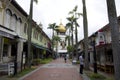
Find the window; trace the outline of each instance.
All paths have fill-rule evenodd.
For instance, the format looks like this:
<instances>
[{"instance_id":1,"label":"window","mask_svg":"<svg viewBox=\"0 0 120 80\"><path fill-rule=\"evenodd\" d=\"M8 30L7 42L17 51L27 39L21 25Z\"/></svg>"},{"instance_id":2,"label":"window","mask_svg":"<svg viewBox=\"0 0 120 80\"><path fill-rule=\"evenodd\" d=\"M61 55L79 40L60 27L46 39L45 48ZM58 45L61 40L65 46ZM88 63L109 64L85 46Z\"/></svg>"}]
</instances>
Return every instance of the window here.
<instances>
[{"instance_id":1,"label":"window","mask_svg":"<svg viewBox=\"0 0 120 80\"><path fill-rule=\"evenodd\" d=\"M3 53L4 58L5 57L8 56L8 45L6 44L4 44Z\"/></svg>"},{"instance_id":2,"label":"window","mask_svg":"<svg viewBox=\"0 0 120 80\"><path fill-rule=\"evenodd\" d=\"M43 36L40 34L39 39L41 43L43 39Z\"/></svg>"},{"instance_id":3,"label":"window","mask_svg":"<svg viewBox=\"0 0 120 80\"><path fill-rule=\"evenodd\" d=\"M36 38L38 41L38 32L36 32Z\"/></svg>"},{"instance_id":4,"label":"window","mask_svg":"<svg viewBox=\"0 0 120 80\"><path fill-rule=\"evenodd\" d=\"M24 27L24 33L27 34L27 24L25 22Z\"/></svg>"},{"instance_id":5,"label":"window","mask_svg":"<svg viewBox=\"0 0 120 80\"><path fill-rule=\"evenodd\" d=\"M6 11L4 24L6 26L4 27L10 28L10 22L12 14L11 10L7 9Z\"/></svg>"},{"instance_id":6,"label":"window","mask_svg":"<svg viewBox=\"0 0 120 80\"><path fill-rule=\"evenodd\" d=\"M35 29L33 33L33 38L35 38L36 34Z\"/></svg>"},{"instance_id":7,"label":"window","mask_svg":"<svg viewBox=\"0 0 120 80\"><path fill-rule=\"evenodd\" d=\"M14 30L15 32L16 29L17 17L15 14L12 16L11 24L12 30Z\"/></svg>"},{"instance_id":8,"label":"window","mask_svg":"<svg viewBox=\"0 0 120 80\"><path fill-rule=\"evenodd\" d=\"M17 21L17 28L16 29L18 34L20 34L21 30L21 24L22 22L20 17Z\"/></svg>"}]
</instances>

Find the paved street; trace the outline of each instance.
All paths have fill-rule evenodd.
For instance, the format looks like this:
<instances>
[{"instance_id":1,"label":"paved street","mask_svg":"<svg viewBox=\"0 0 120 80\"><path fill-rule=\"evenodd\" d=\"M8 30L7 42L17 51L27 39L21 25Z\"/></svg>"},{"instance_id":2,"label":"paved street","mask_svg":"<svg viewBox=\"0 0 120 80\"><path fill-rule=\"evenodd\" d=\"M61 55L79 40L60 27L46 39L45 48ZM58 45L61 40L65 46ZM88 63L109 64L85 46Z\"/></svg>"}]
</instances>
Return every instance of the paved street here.
<instances>
[{"instance_id":1,"label":"paved street","mask_svg":"<svg viewBox=\"0 0 120 80\"><path fill-rule=\"evenodd\" d=\"M20 80L82 80L82 79L78 71L77 70L76 66L72 65L69 60L68 62L67 60L67 63L65 63L63 58L59 58L55 60L48 64L41 66L37 69L29 74L24 76L25 77L20 78Z\"/></svg>"}]
</instances>

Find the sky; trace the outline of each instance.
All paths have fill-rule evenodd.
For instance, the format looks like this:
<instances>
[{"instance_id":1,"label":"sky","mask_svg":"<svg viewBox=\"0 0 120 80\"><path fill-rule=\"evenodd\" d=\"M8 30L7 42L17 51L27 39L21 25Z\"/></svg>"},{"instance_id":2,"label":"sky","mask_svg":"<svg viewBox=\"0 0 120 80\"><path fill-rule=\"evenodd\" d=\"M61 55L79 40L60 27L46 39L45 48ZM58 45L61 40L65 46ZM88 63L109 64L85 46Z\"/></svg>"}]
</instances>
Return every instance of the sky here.
<instances>
[{"instance_id":1,"label":"sky","mask_svg":"<svg viewBox=\"0 0 120 80\"><path fill-rule=\"evenodd\" d=\"M67 22L68 22L66 18L70 15L67 14L77 5L78 7L78 11L76 12L82 13L82 0L38 0L38 1L37 5L35 2L33 5L33 20L37 22L37 24L42 23L44 32L51 38L52 34L52 30L48 29L47 30L48 24L55 23L58 25L59 25L62 20L62 24L65 26ZM88 34L89 36L107 24L108 24L108 18L106 4L106 0L86 0L87 15L88 23ZM30 0L16 0L21 7L28 13L29 13ZM84 38L83 27L83 20L82 16L81 16L78 21L78 22L80 26L78 29L78 39L80 40ZM120 0L115 0L116 8L117 12L117 16L120 16L120 4L119 6Z\"/></svg>"}]
</instances>

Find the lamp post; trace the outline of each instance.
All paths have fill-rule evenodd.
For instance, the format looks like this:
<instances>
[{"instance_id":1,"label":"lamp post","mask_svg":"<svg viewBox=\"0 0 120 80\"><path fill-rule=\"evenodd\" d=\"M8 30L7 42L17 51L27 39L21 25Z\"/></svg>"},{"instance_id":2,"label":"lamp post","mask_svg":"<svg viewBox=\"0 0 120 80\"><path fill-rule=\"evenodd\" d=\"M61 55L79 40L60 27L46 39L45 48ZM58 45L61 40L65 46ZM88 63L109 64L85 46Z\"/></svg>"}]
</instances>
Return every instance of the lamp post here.
<instances>
[{"instance_id":1,"label":"lamp post","mask_svg":"<svg viewBox=\"0 0 120 80\"><path fill-rule=\"evenodd\" d=\"M93 52L93 56L94 62L93 61L94 69L94 73L97 73L97 64L96 55L96 51L95 42L96 44L95 39L95 34L93 34L92 39Z\"/></svg>"}]
</instances>

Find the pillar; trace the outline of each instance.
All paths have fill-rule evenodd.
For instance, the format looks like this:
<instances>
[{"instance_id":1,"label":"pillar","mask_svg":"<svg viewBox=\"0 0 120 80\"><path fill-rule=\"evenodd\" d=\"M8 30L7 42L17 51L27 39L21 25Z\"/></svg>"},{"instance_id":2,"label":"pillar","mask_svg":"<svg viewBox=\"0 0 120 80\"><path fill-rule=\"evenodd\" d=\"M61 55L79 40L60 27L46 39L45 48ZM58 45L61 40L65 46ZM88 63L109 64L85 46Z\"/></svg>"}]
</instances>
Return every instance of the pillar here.
<instances>
[{"instance_id":1,"label":"pillar","mask_svg":"<svg viewBox=\"0 0 120 80\"><path fill-rule=\"evenodd\" d=\"M23 48L23 41L21 40L19 40L17 44L17 72L20 72L21 70L22 64L21 66L22 61L21 63L22 60L22 56Z\"/></svg>"},{"instance_id":2,"label":"pillar","mask_svg":"<svg viewBox=\"0 0 120 80\"><path fill-rule=\"evenodd\" d=\"M3 54L3 43L4 45L3 37L0 36L0 64L2 62Z\"/></svg>"}]
</instances>

